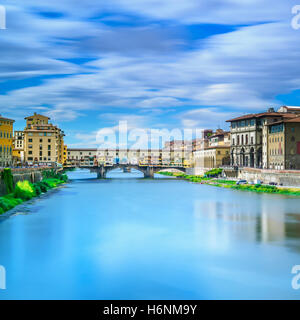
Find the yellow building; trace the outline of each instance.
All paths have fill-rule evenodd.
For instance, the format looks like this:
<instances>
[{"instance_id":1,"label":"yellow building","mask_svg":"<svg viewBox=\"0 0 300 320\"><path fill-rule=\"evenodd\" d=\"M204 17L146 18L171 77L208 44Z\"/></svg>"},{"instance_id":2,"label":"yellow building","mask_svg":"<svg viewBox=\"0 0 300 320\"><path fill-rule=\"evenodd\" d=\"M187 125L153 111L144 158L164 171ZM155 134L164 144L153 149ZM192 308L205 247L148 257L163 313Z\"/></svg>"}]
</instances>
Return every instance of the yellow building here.
<instances>
[{"instance_id":1,"label":"yellow building","mask_svg":"<svg viewBox=\"0 0 300 320\"><path fill-rule=\"evenodd\" d=\"M282 120L268 125L268 143L267 147L268 165L268 169L283 170L289 169L296 170L300 170L300 116L298 115L293 118L287 119Z\"/></svg>"},{"instance_id":2,"label":"yellow building","mask_svg":"<svg viewBox=\"0 0 300 320\"><path fill-rule=\"evenodd\" d=\"M205 172L215 168L218 168L222 166L230 164L230 133L219 129L214 133L207 137L207 145L201 149L194 151L194 158L195 174L204 174Z\"/></svg>"},{"instance_id":3,"label":"yellow building","mask_svg":"<svg viewBox=\"0 0 300 320\"><path fill-rule=\"evenodd\" d=\"M13 126L14 120L6 118L5 118L0 115L0 167L8 166L12 166L13 161L12 157L13 141Z\"/></svg>"},{"instance_id":4,"label":"yellow building","mask_svg":"<svg viewBox=\"0 0 300 320\"><path fill-rule=\"evenodd\" d=\"M25 118L26 122L26 126L24 130L24 145L25 161L29 164L49 164L58 163L62 164L64 155L64 133L61 129L54 125L49 122L50 118L36 113L32 116Z\"/></svg>"},{"instance_id":5,"label":"yellow building","mask_svg":"<svg viewBox=\"0 0 300 320\"><path fill-rule=\"evenodd\" d=\"M63 164L65 165L67 162L67 145L64 145L63 158Z\"/></svg>"}]
</instances>

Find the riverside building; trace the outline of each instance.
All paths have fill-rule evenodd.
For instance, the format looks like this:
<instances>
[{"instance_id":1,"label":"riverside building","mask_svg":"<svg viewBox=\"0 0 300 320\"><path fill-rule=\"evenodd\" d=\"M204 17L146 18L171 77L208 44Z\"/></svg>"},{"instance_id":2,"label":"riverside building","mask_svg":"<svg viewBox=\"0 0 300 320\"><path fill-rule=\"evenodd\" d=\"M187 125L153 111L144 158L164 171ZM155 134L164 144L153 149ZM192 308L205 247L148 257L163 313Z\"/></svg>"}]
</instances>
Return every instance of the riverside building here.
<instances>
[{"instance_id":1,"label":"riverside building","mask_svg":"<svg viewBox=\"0 0 300 320\"><path fill-rule=\"evenodd\" d=\"M268 125L268 146L267 150L268 156L268 168L272 169L281 170L287 170L300 169L300 115L290 119L285 119Z\"/></svg>"},{"instance_id":2,"label":"riverside building","mask_svg":"<svg viewBox=\"0 0 300 320\"><path fill-rule=\"evenodd\" d=\"M11 166L12 166L13 162L12 152L13 146L13 128L14 120L3 117L0 114L0 167Z\"/></svg>"},{"instance_id":3,"label":"riverside building","mask_svg":"<svg viewBox=\"0 0 300 320\"><path fill-rule=\"evenodd\" d=\"M194 174L201 175L210 170L214 168L219 168L220 166L229 165L230 163L230 133L222 130L223 129L217 129L215 133L211 132L209 135L205 135L202 140L202 148L196 149L194 152Z\"/></svg>"},{"instance_id":4,"label":"riverside building","mask_svg":"<svg viewBox=\"0 0 300 320\"><path fill-rule=\"evenodd\" d=\"M24 161L24 132L22 131L14 131L13 151L13 160L16 165L22 164Z\"/></svg>"},{"instance_id":5,"label":"riverside building","mask_svg":"<svg viewBox=\"0 0 300 320\"><path fill-rule=\"evenodd\" d=\"M29 117L25 118L26 122L26 126L24 130L24 145L25 161L29 164L51 164L58 163L62 164L64 157L64 133L61 129L54 125L49 122L50 118L39 114L34 113L34 115Z\"/></svg>"},{"instance_id":6,"label":"riverside building","mask_svg":"<svg viewBox=\"0 0 300 320\"><path fill-rule=\"evenodd\" d=\"M235 166L244 167L267 168L269 163L268 156L268 126L273 123L277 122L284 119L289 119L295 117L298 111L296 107L293 107L293 112L290 111L289 107L284 106L279 109L277 113L272 107L266 112L254 114L249 114L226 121L231 123L230 129L231 137L231 147L230 151L231 165Z\"/></svg>"}]
</instances>

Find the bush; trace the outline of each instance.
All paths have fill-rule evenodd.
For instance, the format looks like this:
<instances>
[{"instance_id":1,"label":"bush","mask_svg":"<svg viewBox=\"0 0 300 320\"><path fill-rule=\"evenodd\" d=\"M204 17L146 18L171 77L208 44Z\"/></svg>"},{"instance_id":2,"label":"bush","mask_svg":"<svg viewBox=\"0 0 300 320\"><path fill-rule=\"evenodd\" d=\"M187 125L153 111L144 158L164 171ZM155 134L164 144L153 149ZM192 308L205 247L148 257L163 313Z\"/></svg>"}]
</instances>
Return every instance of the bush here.
<instances>
[{"instance_id":1,"label":"bush","mask_svg":"<svg viewBox=\"0 0 300 320\"><path fill-rule=\"evenodd\" d=\"M205 175L203 176L208 177L216 177L220 175L223 171L223 169L219 168L217 169L213 169L206 172L205 171Z\"/></svg>"},{"instance_id":2,"label":"bush","mask_svg":"<svg viewBox=\"0 0 300 320\"><path fill-rule=\"evenodd\" d=\"M7 194L12 193L14 188L13 183L13 176L10 168L5 168L2 173L2 178L4 181L6 188L6 190Z\"/></svg>"},{"instance_id":3,"label":"bush","mask_svg":"<svg viewBox=\"0 0 300 320\"><path fill-rule=\"evenodd\" d=\"M19 198L23 200L29 200L33 197L36 196L35 188L34 187L29 181L25 180L23 181L19 181L16 185L14 194L15 198Z\"/></svg>"},{"instance_id":4,"label":"bush","mask_svg":"<svg viewBox=\"0 0 300 320\"><path fill-rule=\"evenodd\" d=\"M4 197L1 197L0 200L0 206L4 212L9 210L13 208L14 207L10 201Z\"/></svg>"},{"instance_id":5,"label":"bush","mask_svg":"<svg viewBox=\"0 0 300 320\"><path fill-rule=\"evenodd\" d=\"M38 183L34 183L33 186L35 190L36 195L39 196L42 192L42 191Z\"/></svg>"},{"instance_id":6,"label":"bush","mask_svg":"<svg viewBox=\"0 0 300 320\"><path fill-rule=\"evenodd\" d=\"M67 182L68 178L66 174L62 174L60 173L56 174L53 170L49 171L44 171L43 174L44 180L40 181L33 184L26 180L18 182L14 190L13 189L13 181L10 169L5 169L2 174L2 178L5 178L6 184L11 192L7 195L0 198L0 215L20 204L24 201L30 200L32 198L48 191L49 189L54 188L63 183Z\"/></svg>"},{"instance_id":7,"label":"bush","mask_svg":"<svg viewBox=\"0 0 300 320\"><path fill-rule=\"evenodd\" d=\"M41 182L36 182L35 184L41 191L41 193L46 193L50 188L50 186L44 181L39 181Z\"/></svg>"},{"instance_id":8,"label":"bush","mask_svg":"<svg viewBox=\"0 0 300 320\"><path fill-rule=\"evenodd\" d=\"M42 172L43 180L51 179L55 179L60 180L64 182L67 182L68 180L68 178L66 174L60 172L56 173L53 169L51 170L44 171Z\"/></svg>"},{"instance_id":9,"label":"bush","mask_svg":"<svg viewBox=\"0 0 300 320\"><path fill-rule=\"evenodd\" d=\"M0 198L0 206L2 213L7 211L22 203L23 202L22 200L18 198L14 198L12 194L5 196Z\"/></svg>"}]
</instances>

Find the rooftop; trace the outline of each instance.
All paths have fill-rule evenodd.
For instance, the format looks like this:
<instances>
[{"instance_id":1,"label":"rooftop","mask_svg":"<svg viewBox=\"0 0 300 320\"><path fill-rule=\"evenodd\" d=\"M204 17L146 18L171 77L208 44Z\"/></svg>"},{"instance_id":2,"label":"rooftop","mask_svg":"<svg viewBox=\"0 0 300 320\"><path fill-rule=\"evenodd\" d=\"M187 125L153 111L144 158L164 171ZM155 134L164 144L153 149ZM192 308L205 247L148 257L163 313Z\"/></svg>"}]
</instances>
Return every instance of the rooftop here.
<instances>
[{"instance_id":1,"label":"rooftop","mask_svg":"<svg viewBox=\"0 0 300 320\"><path fill-rule=\"evenodd\" d=\"M0 115L0 120L8 121L15 122L15 120L7 118L1 116L1 113Z\"/></svg>"},{"instance_id":2,"label":"rooftop","mask_svg":"<svg viewBox=\"0 0 300 320\"><path fill-rule=\"evenodd\" d=\"M295 110L300 111L300 106L282 106L283 108L290 109L292 112L292 110L297 111Z\"/></svg>"},{"instance_id":3,"label":"rooftop","mask_svg":"<svg viewBox=\"0 0 300 320\"><path fill-rule=\"evenodd\" d=\"M275 125L283 123L300 123L300 115L295 116L295 115L292 117L286 118L279 121L277 121L273 123L268 124L268 126Z\"/></svg>"},{"instance_id":4,"label":"rooftop","mask_svg":"<svg viewBox=\"0 0 300 320\"><path fill-rule=\"evenodd\" d=\"M276 112L262 112L264 113L249 114L235 118L225 121L228 122L232 122L242 120L257 118L268 117L280 117L288 115L286 113Z\"/></svg>"},{"instance_id":5,"label":"rooftop","mask_svg":"<svg viewBox=\"0 0 300 320\"><path fill-rule=\"evenodd\" d=\"M26 120L35 116L38 116L44 118L51 119L48 117L40 114L34 113L34 115L23 118Z\"/></svg>"}]
</instances>

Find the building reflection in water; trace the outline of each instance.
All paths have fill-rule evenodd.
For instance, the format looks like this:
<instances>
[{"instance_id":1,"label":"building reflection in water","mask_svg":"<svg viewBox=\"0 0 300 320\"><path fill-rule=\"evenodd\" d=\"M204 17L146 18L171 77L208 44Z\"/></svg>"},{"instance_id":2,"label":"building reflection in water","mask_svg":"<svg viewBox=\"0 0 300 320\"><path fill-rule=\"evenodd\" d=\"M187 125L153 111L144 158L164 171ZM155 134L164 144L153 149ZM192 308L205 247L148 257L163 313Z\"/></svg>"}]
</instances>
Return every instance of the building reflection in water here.
<instances>
[{"instance_id":1,"label":"building reflection in water","mask_svg":"<svg viewBox=\"0 0 300 320\"><path fill-rule=\"evenodd\" d=\"M196 233L200 241L207 246L216 250L226 250L238 240L246 242L262 242L262 243L278 241L284 241L286 234L286 214L287 210L285 201L281 201L277 198L273 201L270 195L257 198L257 194L255 198L247 203L239 202L221 201L210 201L196 200L194 203L194 212Z\"/></svg>"},{"instance_id":2,"label":"building reflection in water","mask_svg":"<svg viewBox=\"0 0 300 320\"><path fill-rule=\"evenodd\" d=\"M284 201L261 201L261 215L257 217L260 222L261 230L261 242L282 241L285 239L285 214L286 210Z\"/></svg>"}]
</instances>

